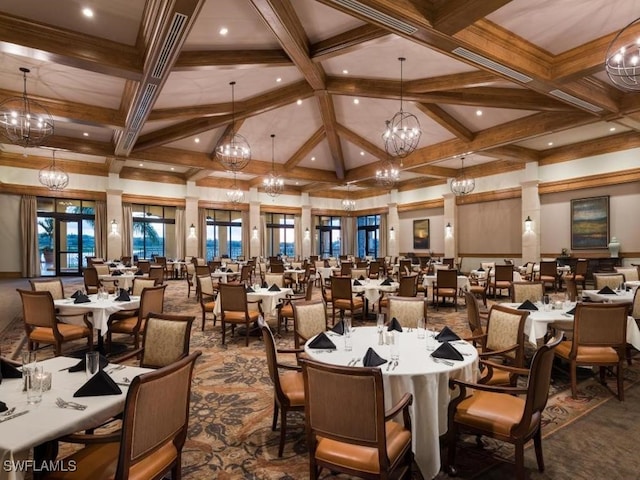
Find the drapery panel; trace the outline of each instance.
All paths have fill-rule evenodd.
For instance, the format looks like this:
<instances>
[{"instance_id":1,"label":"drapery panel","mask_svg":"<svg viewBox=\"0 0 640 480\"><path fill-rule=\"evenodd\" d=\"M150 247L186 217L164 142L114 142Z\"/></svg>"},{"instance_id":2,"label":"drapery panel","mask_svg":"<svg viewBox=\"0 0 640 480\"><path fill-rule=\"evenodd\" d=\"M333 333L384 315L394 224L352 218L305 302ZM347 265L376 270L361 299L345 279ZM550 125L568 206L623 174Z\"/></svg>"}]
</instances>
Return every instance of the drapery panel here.
<instances>
[{"instance_id":1,"label":"drapery panel","mask_svg":"<svg viewBox=\"0 0 640 480\"><path fill-rule=\"evenodd\" d=\"M198 256L207 260L206 256L207 250L207 242L206 233L207 221L206 208L198 208L198 230L197 234L199 235L198 248Z\"/></svg>"},{"instance_id":2,"label":"drapery panel","mask_svg":"<svg viewBox=\"0 0 640 480\"><path fill-rule=\"evenodd\" d=\"M302 237L301 220L301 216L295 214L294 219L294 256L298 259L300 259L302 255Z\"/></svg>"},{"instance_id":3,"label":"drapery panel","mask_svg":"<svg viewBox=\"0 0 640 480\"><path fill-rule=\"evenodd\" d=\"M357 250L356 217L342 217L341 220L341 255L345 255L354 254Z\"/></svg>"},{"instance_id":4,"label":"drapery panel","mask_svg":"<svg viewBox=\"0 0 640 480\"><path fill-rule=\"evenodd\" d=\"M379 249L378 256L383 257L387 255L388 241L387 243L388 233L388 215L385 213L381 214L380 213L379 236Z\"/></svg>"},{"instance_id":5,"label":"drapery panel","mask_svg":"<svg viewBox=\"0 0 640 480\"><path fill-rule=\"evenodd\" d=\"M181 207L177 207L175 215L175 240L176 244L175 253L177 259L184 259L185 251L185 238L186 234L185 215L185 209Z\"/></svg>"},{"instance_id":6,"label":"drapery panel","mask_svg":"<svg viewBox=\"0 0 640 480\"><path fill-rule=\"evenodd\" d=\"M97 200L95 203L95 217L94 226L95 256L101 258L106 258L107 234L107 209L106 202L102 200Z\"/></svg>"},{"instance_id":7,"label":"drapery panel","mask_svg":"<svg viewBox=\"0 0 640 480\"><path fill-rule=\"evenodd\" d=\"M38 241L37 197L30 195L23 195L21 198L20 213L20 225L21 243L23 247L22 254L22 277L37 277L41 275L39 246Z\"/></svg>"},{"instance_id":8,"label":"drapery panel","mask_svg":"<svg viewBox=\"0 0 640 480\"><path fill-rule=\"evenodd\" d=\"M122 206L123 215L122 216L122 252L123 256L133 256L133 209L131 203L123 203Z\"/></svg>"},{"instance_id":9,"label":"drapery panel","mask_svg":"<svg viewBox=\"0 0 640 480\"><path fill-rule=\"evenodd\" d=\"M250 215L248 210L246 210L241 212L242 230L242 254L246 259L250 259Z\"/></svg>"}]
</instances>

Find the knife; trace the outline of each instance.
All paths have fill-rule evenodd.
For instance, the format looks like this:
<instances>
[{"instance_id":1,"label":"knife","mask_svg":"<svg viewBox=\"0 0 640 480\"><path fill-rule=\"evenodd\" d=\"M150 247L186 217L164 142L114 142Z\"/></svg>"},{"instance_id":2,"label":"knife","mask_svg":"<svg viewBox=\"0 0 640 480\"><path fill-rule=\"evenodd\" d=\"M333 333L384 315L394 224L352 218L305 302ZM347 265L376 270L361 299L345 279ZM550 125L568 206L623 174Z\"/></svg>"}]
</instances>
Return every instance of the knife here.
<instances>
[{"instance_id":1,"label":"knife","mask_svg":"<svg viewBox=\"0 0 640 480\"><path fill-rule=\"evenodd\" d=\"M29 413L29 410L25 410L5 417L0 418L0 423L4 422L23 415Z\"/></svg>"}]
</instances>

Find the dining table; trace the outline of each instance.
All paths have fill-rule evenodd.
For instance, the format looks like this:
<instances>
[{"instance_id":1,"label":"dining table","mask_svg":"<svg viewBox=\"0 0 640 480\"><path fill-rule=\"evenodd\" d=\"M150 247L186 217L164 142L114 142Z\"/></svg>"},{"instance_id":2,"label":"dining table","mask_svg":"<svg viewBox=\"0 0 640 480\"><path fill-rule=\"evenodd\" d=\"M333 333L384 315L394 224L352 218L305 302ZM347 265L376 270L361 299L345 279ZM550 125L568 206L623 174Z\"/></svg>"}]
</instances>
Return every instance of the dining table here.
<instances>
[{"instance_id":1,"label":"dining table","mask_svg":"<svg viewBox=\"0 0 640 480\"><path fill-rule=\"evenodd\" d=\"M445 362L433 358L427 347L429 342L434 350L441 344L432 337L435 332L428 332L423 338L419 338L417 329L403 329L403 332L395 332L396 343L398 347L399 357L397 364L386 362L379 367L383 375L385 402L385 408L390 408L406 393L413 394L413 402L410 408L412 424L412 448L415 460L424 479L432 479L437 475L441 466L439 437L447 432L447 412L452 393L449 387L449 379L453 378L473 382L478 378L478 356L476 348L470 343L460 340L451 343L463 356L463 360ZM351 328L351 350L345 350L345 337L330 331L326 333L335 345L336 349L314 349L309 346L315 337L311 338L305 345L305 352L311 359L335 365L362 367L366 352L371 347L383 360L391 360L391 345L378 343L380 337L377 326ZM331 407L338 408L340 399L336 399L336 404Z\"/></svg>"},{"instance_id":2,"label":"dining table","mask_svg":"<svg viewBox=\"0 0 640 480\"><path fill-rule=\"evenodd\" d=\"M254 292L247 292L247 302L254 302L258 300L262 300L261 307L265 316L277 317L277 307L281 299L287 298L287 295L293 294L293 289L289 288L282 288L278 291L272 291L267 288L251 287ZM219 317L221 314L221 301L216 301L215 304L213 314ZM252 309L255 304L249 303L249 309Z\"/></svg>"},{"instance_id":3,"label":"dining table","mask_svg":"<svg viewBox=\"0 0 640 480\"><path fill-rule=\"evenodd\" d=\"M122 273L118 274L114 274L115 270L108 275L104 274L97 276L102 281L117 282L117 288L123 288L126 290L130 290L133 284L133 280L138 277L148 278L148 274L139 275L135 275L133 271L126 271Z\"/></svg>"},{"instance_id":4,"label":"dining table","mask_svg":"<svg viewBox=\"0 0 640 480\"><path fill-rule=\"evenodd\" d=\"M31 449L65 435L91 428L123 412L127 392L131 379L150 370L145 368L130 366L123 367L117 364L109 364L104 369L121 388L120 394L74 398L73 394L88 381L84 370L71 373L66 369L80 362L78 358L58 356L38 363L43 366L43 370L52 374L50 390L44 391L40 402L32 405L27 403L27 394L23 390L23 378L4 378L0 384L0 399L10 408L15 408L14 412L21 415L9 418L5 422L0 412L0 480L23 480L26 474L31 475L35 466L30 455ZM59 407L56 402L57 397L67 401L75 401L87 406L84 410Z\"/></svg>"},{"instance_id":5,"label":"dining table","mask_svg":"<svg viewBox=\"0 0 640 480\"><path fill-rule=\"evenodd\" d=\"M615 290L613 294L599 293L599 290L582 290L582 297L587 298L592 301L596 302L617 303L633 302L634 292L630 290Z\"/></svg>"}]
</instances>

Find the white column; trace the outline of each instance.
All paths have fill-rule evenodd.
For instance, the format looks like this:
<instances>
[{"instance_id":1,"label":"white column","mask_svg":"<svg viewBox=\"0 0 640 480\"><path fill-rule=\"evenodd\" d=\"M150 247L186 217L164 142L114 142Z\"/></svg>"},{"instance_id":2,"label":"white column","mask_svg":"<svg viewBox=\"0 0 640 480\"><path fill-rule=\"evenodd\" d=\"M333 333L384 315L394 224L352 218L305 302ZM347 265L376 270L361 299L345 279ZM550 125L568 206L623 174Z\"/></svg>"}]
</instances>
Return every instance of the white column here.
<instances>
[{"instance_id":1,"label":"white column","mask_svg":"<svg viewBox=\"0 0 640 480\"><path fill-rule=\"evenodd\" d=\"M198 196L187 196L185 199L185 232L181 233L185 236L185 259L189 259L192 257L197 257L198 251L198 235L203 234L204 236L205 232L199 232L198 217ZM195 228L195 232L192 234L190 230L192 224Z\"/></svg>"},{"instance_id":2,"label":"white column","mask_svg":"<svg viewBox=\"0 0 640 480\"><path fill-rule=\"evenodd\" d=\"M390 195L392 201L388 205L388 209L387 226L389 230L388 232L381 232L381 234L388 234L387 251L387 255L392 257L399 256L399 218L396 200L397 194L397 190L393 190Z\"/></svg>"},{"instance_id":3,"label":"white column","mask_svg":"<svg viewBox=\"0 0 640 480\"><path fill-rule=\"evenodd\" d=\"M312 236L311 227L311 206L309 203L309 194L304 191L301 195L302 212L301 210L301 228L302 242L301 255L303 259L308 258L311 254L311 234Z\"/></svg>"},{"instance_id":4,"label":"white column","mask_svg":"<svg viewBox=\"0 0 640 480\"><path fill-rule=\"evenodd\" d=\"M122 244L123 240L122 233L123 216L122 211L122 190L110 189L106 189L106 200L107 222L106 226L107 232L106 259L113 259L122 257ZM112 221L115 220L118 226L117 232L112 232Z\"/></svg>"},{"instance_id":5,"label":"white column","mask_svg":"<svg viewBox=\"0 0 640 480\"><path fill-rule=\"evenodd\" d=\"M521 224L522 226L522 262L538 262L540 259L541 244L540 228L540 200L538 188L538 165L534 162L526 163L525 170L525 179L521 182L522 214ZM526 230L525 219L531 218L531 226L529 231Z\"/></svg>"},{"instance_id":6,"label":"white column","mask_svg":"<svg viewBox=\"0 0 640 480\"><path fill-rule=\"evenodd\" d=\"M452 193L447 193L443 195L444 201L444 213L443 224L444 226L442 234L444 238L444 257L456 259L457 255L457 211L456 196Z\"/></svg>"}]
</instances>

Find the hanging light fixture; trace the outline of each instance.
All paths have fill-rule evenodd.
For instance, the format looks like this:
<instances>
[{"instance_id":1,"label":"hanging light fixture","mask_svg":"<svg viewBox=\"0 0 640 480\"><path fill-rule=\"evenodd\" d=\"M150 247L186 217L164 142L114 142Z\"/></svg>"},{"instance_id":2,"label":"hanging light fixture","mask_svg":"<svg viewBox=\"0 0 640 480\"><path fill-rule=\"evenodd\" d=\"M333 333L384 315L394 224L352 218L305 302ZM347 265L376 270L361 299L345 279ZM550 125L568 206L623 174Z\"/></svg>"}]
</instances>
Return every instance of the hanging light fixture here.
<instances>
[{"instance_id":1,"label":"hanging light fixture","mask_svg":"<svg viewBox=\"0 0 640 480\"><path fill-rule=\"evenodd\" d=\"M25 148L30 147L36 147L42 144L44 140L53 134L54 128L53 119L45 107L27 96L26 83L26 76L30 71L29 69L22 67L19 69L23 74L23 83L24 87L22 97L11 97L0 104L0 124L3 130L2 134L8 138L13 144L21 146Z\"/></svg>"},{"instance_id":2,"label":"hanging light fixture","mask_svg":"<svg viewBox=\"0 0 640 480\"><path fill-rule=\"evenodd\" d=\"M613 84L627 91L640 91L640 40L637 35L631 35L631 31L636 29L640 21L639 17L621 30L614 38L608 47L605 59L605 70L609 78Z\"/></svg>"},{"instance_id":3,"label":"hanging light fixture","mask_svg":"<svg viewBox=\"0 0 640 480\"><path fill-rule=\"evenodd\" d=\"M274 144L275 134L271 134L272 144L272 170L269 176L263 180L263 186L266 193L270 196L275 198L282 193L284 186L284 181L281 177L276 174L275 165Z\"/></svg>"},{"instance_id":4,"label":"hanging light fixture","mask_svg":"<svg viewBox=\"0 0 640 480\"><path fill-rule=\"evenodd\" d=\"M461 167L460 174L455 178L451 180L450 184L450 188L452 192L457 196L462 196L466 195L470 193L474 190L475 186L475 179L466 176L464 172L464 161L465 157L461 157Z\"/></svg>"},{"instance_id":5,"label":"hanging light fixture","mask_svg":"<svg viewBox=\"0 0 640 480\"><path fill-rule=\"evenodd\" d=\"M251 156L251 149L246 139L234 131L235 127L235 105L234 88L236 81L230 82L232 93L232 108L231 131L229 135L221 138L215 148L215 155L218 160L227 170L235 172L241 170L246 167L250 160Z\"/></svg>"},{"instance_id":6,"label":"hanging light fixture","mask_svg":"<svg viewBox=\"0 0 640 480\"><path fill-rule=\"evenodd\" d=\"M41 169L39 173L39 182L51 190L56 191L60 191L67 187L69 180L68 174L62 169L56 166L55 157L55 149L52 153L52 161L50 165Z\"/></svg>"},{"instance_id":7,"label":"hanging light fixture","mask_svg":"<svg viewBox=\"0 0 640 480\"><path fill-rule=\"evenodd\" d=\"M406 157L416 149L422 133L420 125L416 116L408 112L403 111L403 64L406 59L405 57L397 58L400 62L400 111L395 114L391 119L386 121L386 128L383 137L386 153L394 158L402 158Z\"/></svg>"},{"instance_id":8,"label":"hanging light fixture","mask_svg":"<svg viewBox=\"0 0 640 480\"><path fill-rule=\"evenodd\" d=\"M342 202L342 206L345 211L350 212L354 211L356 206L355 200L351 199L350 188L350 184L347 184L347 198L343 199Z\"/></svg>"},{"instance_id":9,"label":"hanging light fixture","mask_svg":"<svg viewBox=\"0 0 640 480\"><path fill-rule=\"evenodd\" d=\"M383 167L377 170L375 176L376 181L380 186L387 187L392 187L399 179L400 173L399 169L395 167L395 165L392 161L388 160L384 163Z\"/></svg>"},{"instance_id":10,"label":"hanging light fixture","mask_svg":"<svg viewBox=\"0 0 640 480\"><path fill-rule=\"evenodd\" d=\"M236 177L236 172L234 172L234 181L233 188L227 191L226 193L228 201L234 204L240 203L244 201L244 192L237 186Z\"/></svg>"}]
</instances>

